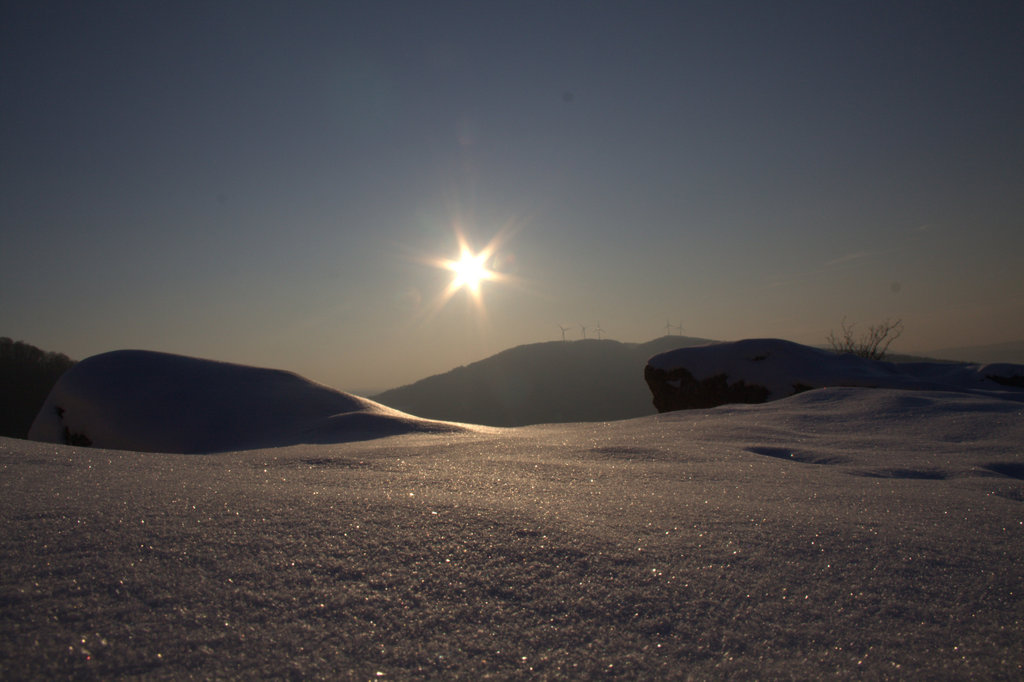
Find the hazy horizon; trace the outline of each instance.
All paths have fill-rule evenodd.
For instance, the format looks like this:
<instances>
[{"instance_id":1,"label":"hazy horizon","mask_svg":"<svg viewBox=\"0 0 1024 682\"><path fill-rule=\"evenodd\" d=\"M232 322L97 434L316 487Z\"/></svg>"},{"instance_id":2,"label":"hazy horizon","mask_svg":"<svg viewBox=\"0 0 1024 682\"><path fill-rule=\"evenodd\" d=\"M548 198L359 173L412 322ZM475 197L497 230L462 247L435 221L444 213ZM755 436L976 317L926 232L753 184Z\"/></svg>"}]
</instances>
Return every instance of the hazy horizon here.
<instances>
[{"instance_id":1,"label":"hazy horizon","mask_svg":"<svg viewBox=\"0 0 1024 682\"><path fill-rule=\"evenodd\" d=\"M911 353L1024 339L1024 229L1024 69L1024 5L991 2L918 6L905 3L458 3L201 3L5 3L0 10L0 188L0 315L6 335L79 359L114 349L139 348L286 369L349 392L393 388L526 343L580 338L600 325L606 338L639 344L672 332L721 340L772 336L818 346L846 319L863 329L886 318L903 320L906 329L891 351ZM477 272L458 265L461 237L470 257L483 251Z\"/></svg>"},{"instance_id":2,"label":"hazy horizon","mask_svg":"<svg viewBox=\"0 0 1024 682\"><path fill-rule=\"evenodd\" d=\"M430 373L407 378L392 384L370 384L358 386L338 386L332 384L316 373L316 367L310 374L302 374L303 378L327 385L332 388L365 397L374 398L380 394L414 385L426 379L447 374L452 371L486 361L507 351L534 345L602 341L631 346L644 346L651 345L668 338L678 337L681 341L706 338L674 333L642 341L626 341L605 337L573 338L567 334L566 338L531 341L500 349L488 355L466 360ZM917 357L923 360L961 361L984 364L990 362L1006 362L1020 364L1019 356L1024 352L1024 339L988 345L933 349L941 353L932 355L911 351L902 351L887 354L886 358L905 358ZM229 355L219 357L193 356L194 358L246 365ZM827 349L831 347L827 342L809 345ZM64 353L60 349L40 348L45 352ZM126 350L153 350L141 349L112 348L102 352ZM287 367L266 365L270 369L279 369L290 371ZM87 356L78 357L70 356L71 361L85 360ZM727 342L735 340L706 339L710 342ZM976 355L979 350L986 351L987 357ZM578 328L575 333L583 334ZM643 378L638 378L638 386ZM660 353L664 350L651 350Z\"/></svg>"}]
</instances>

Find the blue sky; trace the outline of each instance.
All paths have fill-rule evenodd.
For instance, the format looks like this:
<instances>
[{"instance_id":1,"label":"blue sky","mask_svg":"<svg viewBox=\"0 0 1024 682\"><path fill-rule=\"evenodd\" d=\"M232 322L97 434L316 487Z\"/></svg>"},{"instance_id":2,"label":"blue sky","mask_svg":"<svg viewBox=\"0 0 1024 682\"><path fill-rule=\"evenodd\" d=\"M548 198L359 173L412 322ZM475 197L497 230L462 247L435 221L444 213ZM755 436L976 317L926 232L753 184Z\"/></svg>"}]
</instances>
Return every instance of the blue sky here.
<instances>
[{"instance_id":1,"label":"blue sky","mask_svg":"<svg viewBox=\"0 0 1024 682\"><path fill-rule=\"evenodd\" d=\"M1024 39L1024 5L1017 2L589 2L461 3L215 2L3 2L0 24L0 333L80 358L116 348L146 348L290 369L345 390L383 389L465 364L517 344L559 339L559 325L601 326L611 339L644 342L681 323L685 334L723 339L774 336L818 345L845 317L864 325L899 316L907 327L896 351L1024 339ZM476 250L501 235L491 266L508 278L483 284L479 306L465 290L437 305L452 275L426 261L456 256L458 228Z\"/></svg>"}]
</instances>

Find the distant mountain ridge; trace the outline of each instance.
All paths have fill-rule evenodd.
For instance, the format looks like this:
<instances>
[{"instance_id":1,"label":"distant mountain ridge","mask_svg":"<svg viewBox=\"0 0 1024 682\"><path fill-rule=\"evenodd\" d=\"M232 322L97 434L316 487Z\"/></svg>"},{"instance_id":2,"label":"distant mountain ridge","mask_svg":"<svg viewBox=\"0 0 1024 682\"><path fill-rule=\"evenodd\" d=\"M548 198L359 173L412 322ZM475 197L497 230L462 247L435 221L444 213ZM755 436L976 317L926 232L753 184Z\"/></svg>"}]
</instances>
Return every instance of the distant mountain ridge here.
<instances>
[{"instance_id":1,"label":"distant mountain ridge","mask_svg":"<svg viewBox=\"0 0 1024 682\"><path fill-rule=\"evenodd\" d=\"M928 354L940 358L961 361L981 363L989 363L1002 362L1018 364L1024 364L1024 339L996 344L945 348L932 351Z\"/></svg>"},{"instance_id":2,"label":"distant mountain ridge","mask_svg":"<svg viewBox=\"0 0 1024 682\"><path fill-rule=\"evenodd\" d=\"M372 400L421 417L495 426L519 426L528 424L619 420L655 414L651 394L644 381L644 366L651 356L674 349L714 343L711 339L681 336L665 336L646 343L626 343L610 340L554 341L517 346L480 361L375 395Z\"/></svg>"}]
</instances>

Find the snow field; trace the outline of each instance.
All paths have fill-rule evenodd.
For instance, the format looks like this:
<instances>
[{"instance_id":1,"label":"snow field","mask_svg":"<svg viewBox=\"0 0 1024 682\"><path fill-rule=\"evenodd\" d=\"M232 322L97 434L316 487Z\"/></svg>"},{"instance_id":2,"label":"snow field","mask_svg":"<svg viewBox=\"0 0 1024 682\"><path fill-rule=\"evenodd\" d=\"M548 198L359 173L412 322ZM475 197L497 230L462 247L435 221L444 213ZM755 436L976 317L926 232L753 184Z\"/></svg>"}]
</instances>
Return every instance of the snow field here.
<instances>
[{"instance_id":1,"label":"snow field","mask_svg":"<svg viewBox=\"0 0 1024 682\"><path fill-rule=\"evenodd\" d=\"M555 425L461 433L401 435L369 441L190 456L103 450L11 440L0 440L0 508L3 566L0 672L4 677L284 677L368 679L613 676L654 678L1019 677L1024 661L1020 556L1024 550L1024 405L977 395L849 388L816 390L774 403L673 413L622 422Z\"/></svg>"}]
</instances>

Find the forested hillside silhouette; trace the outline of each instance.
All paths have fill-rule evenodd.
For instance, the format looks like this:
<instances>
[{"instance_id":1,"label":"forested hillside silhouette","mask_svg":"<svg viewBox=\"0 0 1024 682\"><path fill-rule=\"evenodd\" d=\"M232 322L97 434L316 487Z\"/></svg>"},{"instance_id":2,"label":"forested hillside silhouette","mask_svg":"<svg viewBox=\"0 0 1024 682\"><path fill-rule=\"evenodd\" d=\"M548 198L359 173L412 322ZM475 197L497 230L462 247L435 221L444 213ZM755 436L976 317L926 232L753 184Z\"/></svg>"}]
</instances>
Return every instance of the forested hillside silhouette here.
<instances>
[{"instance_id":1,"label":"forested hillside silhouette","mask_svg":"<svg viewBox=\"0 0 1024 682\"><path fill-rule=\"evenodd\" d=\"M76 363L64 354L45 351L22 341L14 341L7 337L0 337L0 436L25 438L35 417L53 386L63 373Z\"/></svg>"},{"instance_id":2,"label":"forested hillside silhouette","mask_svg":"<svg viewBox=\"0 0 1024 682\"><path fill-rule=\"evenodd\" d=\"M644 365L652 355L672 349L705 344L711 340L681 336L666 336L644 344L592 339L567 342L557 341L518 346L472 364L373 396L374 400L421 417L496 426L517 426L530 424L627 419L656 413L644 376Z\"/></svg>"}]
</instances>

